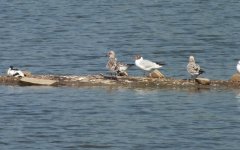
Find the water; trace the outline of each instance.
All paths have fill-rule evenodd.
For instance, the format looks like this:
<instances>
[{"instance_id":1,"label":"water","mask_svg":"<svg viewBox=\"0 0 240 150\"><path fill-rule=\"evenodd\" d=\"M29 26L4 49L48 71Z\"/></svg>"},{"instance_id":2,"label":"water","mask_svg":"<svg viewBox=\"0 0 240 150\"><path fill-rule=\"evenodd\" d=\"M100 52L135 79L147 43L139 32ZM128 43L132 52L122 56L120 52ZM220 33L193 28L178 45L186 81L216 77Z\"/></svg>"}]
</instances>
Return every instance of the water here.
<instances>
[{"instance_id":1,"label":"water","mask_svg":"<svg viewBox=\"0 0 240 150\"><path fill-rule=\"evenodd\" d=\"M170 0L156 1L136 0L128 1L124 0L106 1L102 0L82 1L49 0L45 1L12 1L2 0L0 7L0 39L1 61L0 66L1 74L5 74L6 70L10 64L25 70L29 70L34 74L67 74L80 75L106 73L105 65L107 59L104 54L110 49L114 49L119 60L129 63L133 63L133 55L140 54L145 58L157 61L162 61L168 64L161 69L165 75L177 78L188 78L186 67L189 55L194 55L197 61L207 73L203 76L213 79L228 79L236 72L235 65L240 58L239 54L240 12L239 8L240 4L237 0L220 0L216 1L196 0ZM239 113L240 107L239 90L202 90L190 91L182 90L109 88L105 87L68 88L0 86L0 136L0 146L2 150L16 149L20 150L33 149L117 149L210 149L214 150L221 149L237 150L240 145ZM129 71L129 75L142 75L142 71L134 67Z\"/></svg>"},{"instance_id":2,"label":"water","mask_svg":"<svg viewBox=\"0 0 240 150\"><path fill-rule=\"evenodd\" d=\"M230 91L223 92L221 91L179 91L178 93L174 91L150 89L129 89L93 88L82 88L78 89L66 88L34 87L0 87L1 100L0 119L1 145L1 149L81 149L85 148L98 149L201 149L239 149L239 127L240 101L231 96L235 93Z\"/></svg>"}]
</instances>

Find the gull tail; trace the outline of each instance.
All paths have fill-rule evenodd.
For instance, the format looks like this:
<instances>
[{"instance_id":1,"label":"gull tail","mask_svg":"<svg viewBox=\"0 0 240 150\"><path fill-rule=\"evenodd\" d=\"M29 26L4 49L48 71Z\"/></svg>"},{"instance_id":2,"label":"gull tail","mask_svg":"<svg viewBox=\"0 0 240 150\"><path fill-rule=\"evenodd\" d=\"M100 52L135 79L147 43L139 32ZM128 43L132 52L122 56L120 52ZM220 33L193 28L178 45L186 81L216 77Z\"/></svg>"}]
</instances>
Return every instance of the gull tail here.
<instances>
[{"instance_id":1,"label":"gull tail","mask_svg":"<svg viewBox=\"0 0 240 150\"><path fill-rule=\"evenodd\" d=\"M127 64L128 67L131 67L135 65L136 64Z\"/></svg>"},{"instance_id":2,"label":"gull tail","mask_svg":"<svg viewBox=\"0 0 240 150\"><path fill-rule=\"evenodd\" d=\"M163 62L162 62L154 62L157 64L162 66L167 64Z\"/></svg>"},{"instance_id":3,"label":"gull tail","mask_svg":"<svg viewBox=\"0 0 240 150\"><path fill-rule=\"evenodd\" d=\"M199 75L205 73L205 71L201 69L199 71Z\"/></svg>"}]
</instances>

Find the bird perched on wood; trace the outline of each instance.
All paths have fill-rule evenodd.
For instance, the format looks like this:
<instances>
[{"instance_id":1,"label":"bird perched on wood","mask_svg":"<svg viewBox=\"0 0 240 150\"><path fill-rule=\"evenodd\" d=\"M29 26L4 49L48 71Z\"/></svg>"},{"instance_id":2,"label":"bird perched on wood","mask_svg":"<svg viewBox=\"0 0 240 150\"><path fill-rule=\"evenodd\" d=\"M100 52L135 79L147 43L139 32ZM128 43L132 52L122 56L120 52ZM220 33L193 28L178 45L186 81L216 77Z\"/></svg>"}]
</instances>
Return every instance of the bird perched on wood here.
<instances>
[{"instance_id":1,"label":"bird perched on wood","mask_svg":"<svg viewBox=\"0 0 240 150\"><path fill-rule=\"evenodd\" d=\"M240 61L238 61L238 63L236 67L239 74L240 72Z\"/></svg>"},{"instance_id":2,"label":"bird perched on wood","mask_svg":"<svg viewBox=\"0 0 240 150\"><path fill-rule=\"evenodd\" d=\"M199 65L195 63L195 60L193 56L190 56L189 58L189 62L187 66L187 70L188 72L191 76L191 78L195 80L199 75L205 72L205 71L202 70Z\"/></svg>"},{"instance_id":3,"label":"bird perched on wood","mask_svg":"<svg viewBox=\"0 0 240 150\"><path fill-rule=\"evenodd\" d=\"M143 59L143 57L139 55L136 55L135 58L135 65L141 69L146 71L150 71L161 68L163 66L161 65L165 65L163 63L159 63L153 62L149 60Z\"/></svg>"},{"instance_id":4,"label":"bird perched on wood","mask_svg":"<svg viewBox=\"0 0 240 150\"><path fill-rule=\"evenodd\" d=\"M114 51L113 52L112 50L108 52L107 55L109 58L108 62L107 63L106 68L113 73L115 73L117 75L124 76L128 76L127 69L135 64L127 64L120 62L118 62Z\"/></svg>"},{"instance_id":5,"label":"bird perched on wood","mask_svg":"<svg viewBox=\"0 0 240 150\"><path fill-rule=\"evenodd\" d=\"M14 66L10 66L7 72L8 77L9 76L18 77L24 77L25 76L23 72L22 71L18 69L13 67Z\"/></svg>"}]
</instances>

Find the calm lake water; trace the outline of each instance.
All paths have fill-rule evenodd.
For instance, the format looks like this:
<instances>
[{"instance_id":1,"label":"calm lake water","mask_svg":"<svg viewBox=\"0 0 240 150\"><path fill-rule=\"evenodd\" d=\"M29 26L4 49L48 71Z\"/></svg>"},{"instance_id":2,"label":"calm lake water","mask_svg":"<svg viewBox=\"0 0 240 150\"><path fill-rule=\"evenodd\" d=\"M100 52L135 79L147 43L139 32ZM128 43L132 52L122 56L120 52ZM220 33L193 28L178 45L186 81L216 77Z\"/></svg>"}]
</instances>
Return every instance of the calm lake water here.
<instances>
[{"instance_id":1,"label":"calm lake water","mask_svg":"<svg viewBox=\"0 0 240 150\"><path fill-rule=\"evenodd\" d=\"M160 70L167 76L178 78L189 78L186 69L189 55L194 55L196 60L206 72L204 76L211 79L229 79L236 71L235 67L240 57L240 2L236 0L220 0L216 1L204 0L154 0L150 1L144 0L107 0L69 0L17 1L1 0L0 11L0 61L1 76L5 73L10 64L36 74L84 75L92 74L107 73L105 66L107 61L106 52L111 49L116 51L118 59L127 63L133 63L133 55L140 54L147 59L164 62L168 64ZM192 91L184 90L115 88L103 87L68 88L38 87L0 86L0 144L1 150L15 149L19 150L46 149L58 150L87 149L109 149L120 150L125 149L142 150L165 149L190 150L194 149L229 150L238 150L240 146L240 90L198 90ZM142 71L134 67L129 71L129 75L143 75Z\"/></svg>"}]
</instances>

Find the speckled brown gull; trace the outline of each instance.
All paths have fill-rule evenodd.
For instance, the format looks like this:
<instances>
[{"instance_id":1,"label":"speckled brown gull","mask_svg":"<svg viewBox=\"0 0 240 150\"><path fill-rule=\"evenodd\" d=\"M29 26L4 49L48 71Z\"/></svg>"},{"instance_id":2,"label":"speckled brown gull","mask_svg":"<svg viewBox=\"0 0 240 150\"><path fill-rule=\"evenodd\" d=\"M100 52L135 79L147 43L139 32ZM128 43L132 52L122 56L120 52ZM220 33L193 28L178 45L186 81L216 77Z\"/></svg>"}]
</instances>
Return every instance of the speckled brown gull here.
<instances>
[{"instance_id":1,"label":"speckled brown gull","mask_svg":"<svg viewBox=\"0 0 240 150\"><path fill-rule=\"evenodd\" d=\"M113 52L112 50L108 52L107 55L109 58L109 59L107 63L106 68L113 73L117 73L115 74L119 75L121 74L128 75L127 73L127 69L134 64L127 64L120 62L118 62L114 51Z\"/></svg>"},{"instance_id":2,"label":"speckled brown gull","mask_svg":"<svg viewBox=\"0 0 240 150\"><path fill-rule=\"evenodd\" d=\"M200 67L199 65L195 63L195 60L193 56L190 56L189 58L189 62L187 66L187 70L189 74L190 74L192 79L196 79L200 74L204 73L204 72Z\"/></svg>"}]
</instances>

